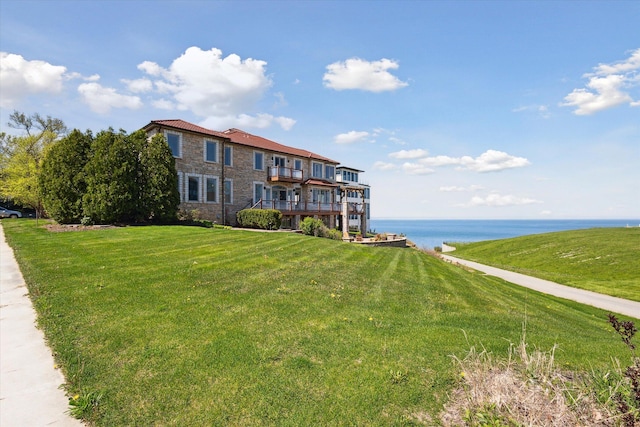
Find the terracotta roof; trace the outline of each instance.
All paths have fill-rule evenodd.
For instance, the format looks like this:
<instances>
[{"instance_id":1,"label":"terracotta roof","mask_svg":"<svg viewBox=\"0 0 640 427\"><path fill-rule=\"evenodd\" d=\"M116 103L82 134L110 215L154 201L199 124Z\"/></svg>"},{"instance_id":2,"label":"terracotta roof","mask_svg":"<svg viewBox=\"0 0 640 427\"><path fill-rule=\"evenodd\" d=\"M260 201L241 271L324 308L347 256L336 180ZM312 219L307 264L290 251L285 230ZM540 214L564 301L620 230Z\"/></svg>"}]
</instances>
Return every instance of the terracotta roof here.
<instances>
[{"instance_id":1,"label":"terracotta roof","mask_svg":"<svg viewBox=\"0 0 640 427\"><path fill-rule=\"evenodd\" d=\"M224 135L231 139L232 142L257 148L283 153L306 158L310 158L327 162L338 164L339 162L325 157L309 151L288 146L275 142L259 136L253 135L239 129L232 128L223 132Z\"/></svg>"},{"instance_id":2,"label":"terracotta roof","mask_svg":"<svg viewBox=\"0 0 640 427\"><path fill-rule=\"evenodd\" d=\"M185 121L180 119L174 119L170 120L153 120L142 129L148 130L157 125L182 130L228 139L235 143L262 149L291 155L306 158L314 159L330 163L339 164L339 162L325 157L309 151L288 146L278 143L256 135L253 135L241 130L233 128L222 132L211 130Z\"/></svg>"},{"instance_id":3,"label":"terracotta roof","mask_svg":"<svg viewBox=\"0 0 640 427\"><path fill-rule=\"evenodd\" d=\"M144 127L145 130L152 128L156 125L193 132L214 136L227 139L229 138L221 132L216 131L205 128L185 121L180 119L171 119L169 120L154 120Z\"/></svg>"}]
</instances>

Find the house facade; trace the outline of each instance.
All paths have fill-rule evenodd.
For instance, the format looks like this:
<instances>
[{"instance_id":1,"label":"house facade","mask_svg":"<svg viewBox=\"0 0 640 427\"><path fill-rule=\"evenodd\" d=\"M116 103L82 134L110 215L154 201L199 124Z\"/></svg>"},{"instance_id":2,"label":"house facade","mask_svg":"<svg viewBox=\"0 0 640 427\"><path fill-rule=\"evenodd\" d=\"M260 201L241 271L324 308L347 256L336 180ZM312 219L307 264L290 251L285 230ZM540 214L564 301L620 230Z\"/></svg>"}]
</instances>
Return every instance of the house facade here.
<instances>
[{"instance_id":1,"label":"house facade","mask_svg":"<svg viewBox=\"0 0 640 427\"><path fill-rule=\"evenodd\" d=\"M358 215L366 217L367 212L361 204L354 203L345 207L347 196L338 176L339 162L309 151L288 146L236 129L231 129L221 132L210 130L182 120L153 120L143 128L149 137L159 133L164 135L175 158L180 196L180 208L187 211L197 211L199 217L223 224L236 225L236 213L244 209L277 209L283 213L283 227L297 229L301 220L308 216L319 218L329 227L342 226L345 208L348 215Z\"/></svg>"}]
</instances>

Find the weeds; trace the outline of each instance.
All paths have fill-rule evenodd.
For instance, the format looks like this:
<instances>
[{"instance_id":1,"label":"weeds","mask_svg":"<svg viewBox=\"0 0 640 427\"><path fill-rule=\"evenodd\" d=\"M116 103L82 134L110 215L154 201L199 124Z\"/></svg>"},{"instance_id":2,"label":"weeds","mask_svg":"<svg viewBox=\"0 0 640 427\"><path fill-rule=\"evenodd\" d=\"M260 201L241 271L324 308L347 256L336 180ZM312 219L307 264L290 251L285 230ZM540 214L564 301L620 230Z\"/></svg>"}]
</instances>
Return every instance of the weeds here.
<instances>
[{"instance_id":1,"label":"weeds","mask_svg":"<svg viewBox=\"0 0 640 427\"><path fill-rule=\"evenodd\" d=\"M614 425L608 412L601 409L593 397L590 388L592 384L591 380L585 378L582 382L574 381L574 374L560 372L555 363L555 345L550 351L528 350L524 332L519 345L510 344L507 359L497 359L485 349L478 351L473 345L464 359L453 356L460 369L460 384L452 393L450 400L441 416L444 426L491 426L495 427L510 426L573 426L577 425L606 426Z\"/></svg>"},{"instance_id":2,"label":"weeds","mask_svg":"<svg viewBox=\"0 0 640 427\"><path fill-rule=\"evenodd\" d=\"M473 345L464 359L453 357L460 369L460 383L440 417L445 426L491 426L495 427L528 425L543 426L571 426L578 425L636 427L640 426L640 359L635 352L636 348L632 341L637 329L632 321L620 321L613 315L609 314L609 322L632 353L632 364L623 371L618 361L614 359L615 366L612 370L604 371L593 370L588 373L562 372L555 364L555 345L551 350L544 352L537 350L528 352L524 331L519 345L510 344L507 360L496 360L492 354L483 349L479 352Z\"/></svg>"},{"instance_id":3,"label":"weeds","mask_svg":"<svg viewBox=\"0 0 640 427\"><path fill-rule=\"evenodd\" d=\"M608 314L609 322L620 336L624 344L629 348L632 358L632 364L628 366L624 373L626 380L624 386L614 394L614 400L616 404L616 409L620 413L623 427L632 427L640 425L640 357L637 356L635 350L636 348L632 341L637 329L632 321L619 321L615 315Z\"/></svg>"},{"instance_id":4,"label":"weeds","mask_svg":"<svg viewBox=\"0 0 640 427\"><path fill-rule=\"evenodd\" d=\"M90 392L82 394L77 394L69 399L69 414L75 418L80 419L89 419L93 413L97 410L98 406L104 395L102 392Z\"/></svg>"}]
</instances>

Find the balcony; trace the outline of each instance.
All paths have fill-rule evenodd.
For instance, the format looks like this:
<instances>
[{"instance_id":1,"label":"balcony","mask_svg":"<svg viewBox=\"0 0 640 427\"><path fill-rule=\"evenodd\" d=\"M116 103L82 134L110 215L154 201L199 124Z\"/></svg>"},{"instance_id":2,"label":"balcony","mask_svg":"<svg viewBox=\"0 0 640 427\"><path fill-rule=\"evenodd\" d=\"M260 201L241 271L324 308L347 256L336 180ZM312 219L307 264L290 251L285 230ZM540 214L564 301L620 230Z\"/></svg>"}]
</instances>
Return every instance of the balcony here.
<instances>
[{"instance_id":1,"label":"balcony","mask_svg":"<svg viewBox=\"0 0 640 427\"><path fill-rule=\"evenodd\" d=\"M339 215L342 211L342 204L340 203L303 202L274 200L261 200L253 205L253 209L274 209L279 210L285 215L299 215L322 214L330 214ZM363 214L362 204L348 203L348 214Z\"/></svg>"},{"instance_id":2,"label":"balcony","mask_svg":"<svg viewBox=\"0 0 640 427\"><path fill-rule=\"evenodd\" d=\"M291 168L279 166L269 167L268 174L268 180L272 182L303 182L303 171L298 169Z\"/></svg>"}]
</instances>

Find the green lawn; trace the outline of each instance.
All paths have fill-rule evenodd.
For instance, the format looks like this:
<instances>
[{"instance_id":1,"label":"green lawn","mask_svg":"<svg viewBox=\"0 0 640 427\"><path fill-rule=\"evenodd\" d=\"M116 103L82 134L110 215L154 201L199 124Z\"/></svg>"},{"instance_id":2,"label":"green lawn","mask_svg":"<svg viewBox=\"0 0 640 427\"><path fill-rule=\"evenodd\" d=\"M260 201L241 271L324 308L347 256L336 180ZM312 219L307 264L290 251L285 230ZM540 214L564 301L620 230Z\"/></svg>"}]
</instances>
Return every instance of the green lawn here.
<instances>
[{"instance_id":1,"label":"green lawn","mask_svg":"<svg viewBox=\"0 0 640 427\"><path fill-rule=\"evenodd\" d=\"M525 236L509 239L463 244L453 244L458 248L452 255L501 268L553 281L571 286L640 302L640 227L632 228L598 228L558 232Z\"/></svg>"},{"instance_id":2,"label":"green lawn","mask_svg":"<svg viewBox=\"0 0 640 427\"><path fill-rule=\"evenodd\" d=\"M500 355L520 339L523 321L527 322L527 342L545 350L557 343L556 362L566 368L588 369L611 366L611 355L628 364L629 354L608 324L604 311L545 295L452 266L414 249L374 248L287 233L269 233L189 227L130 227L94 231L52 233L30 220L2 221L9 244L14 248L44 329L69 383L69 394L105 393L90 423L103 426L138 425L210 426L215 425L346 425L402 425L435 424L447 394L460 377L450 355L464 356L471 345L479 344Z\"/></svg>"}]
</instances>

